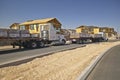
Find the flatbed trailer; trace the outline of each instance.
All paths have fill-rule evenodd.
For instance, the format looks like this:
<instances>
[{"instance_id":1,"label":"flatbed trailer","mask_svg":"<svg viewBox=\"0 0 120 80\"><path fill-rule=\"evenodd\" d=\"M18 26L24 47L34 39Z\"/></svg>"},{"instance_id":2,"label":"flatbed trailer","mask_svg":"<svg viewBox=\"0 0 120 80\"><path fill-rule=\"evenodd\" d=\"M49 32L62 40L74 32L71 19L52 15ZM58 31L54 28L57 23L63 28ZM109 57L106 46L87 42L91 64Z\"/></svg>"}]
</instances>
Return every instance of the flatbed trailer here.
<instances>
[{"instance_id":1,"label":"flatbed trailer","mask_svg":"<svg viewBox=\"0 0 120 80\"><path fill-rule=\"evenodd\" d=\"M28 42L36 41L39 40L40 42L40 39L39 38L31 37L31 33L30 35L29 31L25 30L21 30L7 29L0 29L0 39L1 45L2 43L5 44L5 43L13 46L14 49L16 47L14 46L19 46L19 48L23 47L27 48L29 46L30 47L32 47L32 44L28 43L30 44L26 44ZM29 45L27 46L25 45Z\"/></svg>"},{"instance_id":2,"label":"flatbed trailer","mask_svg":"<svg viewBox=\"0 0 120 80\"><path fill-rule=\"evenodd\" d=\"M14 46L19 46L20 50L22 47L27 48L36 48L43 47L48 44L57 45L64 45L66 43L66 39L65 39L64 35L60 34L57 34L56 30L55 30L53 25L49 23L49 24L46 24L45 26L41 26L43 27L42 29L44 29L40 31L40 33L34 34L30 34L28 30L23 30L7 29L0 29L0 41L6 41L4 42L10 41L10 43L13 47L14 48L16 47ZM48 29L47 27L48 30L43 30L45 29L43 28L47 25Z\"/></svg>"},{"instance_id":3,"label":"flatbed trailer","mask_svg":"<svg viewBox=\"0 0 120 80\"><path fill-rule=\"evenodd\" d=\"M70 39L72 42L73 43L78 43L78 44L82 43L82 44L86 42L86 41L93 42L98 42L107 41L109 39L107 39L101 34L97 34L83 33L73 33L75 34L70 34Z\"/></svg>"}]
</instances>

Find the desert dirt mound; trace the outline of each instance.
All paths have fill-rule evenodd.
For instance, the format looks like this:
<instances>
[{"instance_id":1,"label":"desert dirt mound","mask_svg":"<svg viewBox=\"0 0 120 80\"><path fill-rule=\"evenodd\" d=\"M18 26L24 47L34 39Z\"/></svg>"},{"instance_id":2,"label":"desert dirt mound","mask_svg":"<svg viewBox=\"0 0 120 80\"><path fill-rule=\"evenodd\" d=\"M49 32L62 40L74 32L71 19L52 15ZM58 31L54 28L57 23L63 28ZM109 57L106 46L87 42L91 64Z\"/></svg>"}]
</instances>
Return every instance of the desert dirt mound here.
<instances>
[{"instance_id":1,"label":"desert dirt mound","mask_svg":"<svg viewBox=\"0 0 120 80\"><path fill-rule=\"evenodd\" d=\"M7 67L3 68L0 68L0 80L74 80L78 78L78 77L85 68L90 65L90 62L96 58L99 54L103 52L107 49L115 45L120 44L120 42L104 42L100 43L89 44L85 47L79 48L72 50L65 51L56 53L51 55L40 58L37 58L31 61L20 65Z\"/></svg>"}]
</instances>

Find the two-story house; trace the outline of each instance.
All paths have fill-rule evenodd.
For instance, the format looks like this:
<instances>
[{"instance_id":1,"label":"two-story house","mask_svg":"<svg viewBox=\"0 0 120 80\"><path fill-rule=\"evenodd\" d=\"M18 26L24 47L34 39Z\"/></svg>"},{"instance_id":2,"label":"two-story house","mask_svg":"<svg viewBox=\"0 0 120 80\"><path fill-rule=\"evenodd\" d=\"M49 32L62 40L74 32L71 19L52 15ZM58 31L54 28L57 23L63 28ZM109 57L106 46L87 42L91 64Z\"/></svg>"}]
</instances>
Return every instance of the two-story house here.
<instances>
[{"instance_id":1,"label":"two-story house","mask_svg":"<svg viewBox=\"0 0 120 80\"><path fill-rule=\"evenodd\" d=\"M30 30L28 31L32 34L35 34L40 33L42 27L43 28L45 29L43 30L47 30L48 28L47 24L52 24L58 33L59 31L60 33L61 27L61 23L55 18L45 18L45 19L31 20L29 20L25 22L19 24L17 23L12 24L10 27L11 29L15 29L26 30ZM43 25L44 25L44 26L43 27Z\"/></svg>"},{"instance_id":2,"label":"two-story house","mask_svg":"<svg viewBox=\"0 0 120 80\"><path fill-rule=\"evenodd\" d=\"M85 33L98 34L99 32L99 27L93 26L79 26L81 27L77 27L76 30L77 33Z\"/></svg>"},{"instance_id":3,"label":"two-story house","mask_svg":"<svg viewBox=\"0 0 120 80\"><path fill-rule=\"evenodd\" d=\"M88 33L89 31L88 27L84 25L80 26L76 28L76 33Z\"/></svg>"},{"instance_id":4,"label":"two-story house","mask_svg":"<svg viewBox=\"0 0 120 80\"><path fill-rule=\"evenodd\" d=\"M104 27L100 27L100 32L102 32L106 33L107 36L110 37L114 36L116 33L114 30L114 28Z\"/></svg>"},{"instance_id":5,"label":"two-story house","mask_svg":"<svg viewBox=\"0 0 120 80\"><path fill-rule=\"evenodd\" d=\"M55 18L45 18L45 19L31 20L29 20L20 24L19 23L20 29L21 30L29 30L30 33L33 34L39 33L41 30L41 28L44 28L44 30L47 30L48 28L49 27L45 24L52 24L57 31L60 32L61 27L61 23ZM43 26L44 24L44 27Z\"/></svg>"}]
</instances>

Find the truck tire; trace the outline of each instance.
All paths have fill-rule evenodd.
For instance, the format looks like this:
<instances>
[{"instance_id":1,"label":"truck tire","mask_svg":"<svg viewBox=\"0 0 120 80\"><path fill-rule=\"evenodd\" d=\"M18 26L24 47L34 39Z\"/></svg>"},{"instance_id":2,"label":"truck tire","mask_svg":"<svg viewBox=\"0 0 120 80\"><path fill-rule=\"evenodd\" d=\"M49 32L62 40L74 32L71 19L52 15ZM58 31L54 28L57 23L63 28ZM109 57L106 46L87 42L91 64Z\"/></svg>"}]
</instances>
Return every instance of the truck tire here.
<instances>
[{"instance_id":1,"label":"truck tire","mask_svg":"<svg viewBox=\"0 0 120 80\"><path fill-rule=\"evenodd\" d=\"M32 42L31 44L31 48L37 48L37 43L36 42Z\"/></svg>"},{"instance_id":2,"label":"truck tire","mask_svg":"<svg viewBox=\"0 0 120 80\"><path fill-rule=\"evenodd\" d=\"M31 47L31 42L29 41L24 41L22 44L22 46L26 49L32 48Z\"/></svg>"},{"instance_id":3,"label":"truck tire","mask_svg":"<svg viewBox=\"0 0 120 80\"><path fill-rule=\"evenodd\" d=\"M75 42L78 44L82 43L82 40L79 39Z\"/></svg>"},{"instance_id":4,"label":"truck tire","mask_svg":"<svg viewBox=\"0 0 120 80\"><path fill-rule=\"evenodd\" d=\"M40 43L40 47L43 48L45 46L44 42L41 41Z\"/></svg>"},{"instance_id":5,"label":"truck tire","mask_svg":"<svg viewBox=\"0 0 120 80\"><path fill-rule=\"evenodd\" d=\"M62 45L65 45L66 42L63 38L62 43Z\"/></svg>"}]
</instances>

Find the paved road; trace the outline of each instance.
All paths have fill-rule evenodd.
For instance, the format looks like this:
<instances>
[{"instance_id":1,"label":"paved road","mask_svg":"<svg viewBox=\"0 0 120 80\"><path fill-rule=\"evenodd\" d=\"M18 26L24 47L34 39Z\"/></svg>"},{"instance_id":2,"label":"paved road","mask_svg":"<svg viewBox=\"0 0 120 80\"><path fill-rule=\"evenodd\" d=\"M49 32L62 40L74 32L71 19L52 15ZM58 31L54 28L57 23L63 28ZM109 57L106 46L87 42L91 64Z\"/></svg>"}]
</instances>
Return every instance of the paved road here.
<instances>
[{"instance_id":1,"label":"paved road","mask_svg":"<svg viewBox=\"0 0 120 80\"><path fill-rule=\"evenodd\" d=\"M90 74L86 80L120 80L120 45L119 45L117 46L116 46L110 50L106 52L102 59L101 59L93 70Z\"/></svg>"},{"instance_id":2,"label":"paved road","mask_svg":"<svg viewBox=\"0 0 120 80\"><path fill-rule=\"evenodd\" d=\"M0 51L0 66L6 64L18 61L26 59L35 57L40 56L38 57L51 54L55 52L62 51L69 49L71 49L83 46L85 45L75 44L70 44L72 45L68 45L56 46L52 46L44 48L35 49L29 50L31 49L27 50L24 49L20 50L19 49L4 51Z\"/></svg>"},{"instance_id":3,"label":"paved road","mask_svg":"<svg viewBox=\"0 0 120 80\"><path fill-rule=\"evenodd\" d=\"M113 40L108 40L108 42L113 42L120 41L120 39L117 39Z\"/></svg>"}]
</instances>

